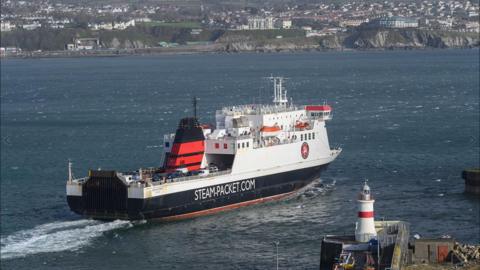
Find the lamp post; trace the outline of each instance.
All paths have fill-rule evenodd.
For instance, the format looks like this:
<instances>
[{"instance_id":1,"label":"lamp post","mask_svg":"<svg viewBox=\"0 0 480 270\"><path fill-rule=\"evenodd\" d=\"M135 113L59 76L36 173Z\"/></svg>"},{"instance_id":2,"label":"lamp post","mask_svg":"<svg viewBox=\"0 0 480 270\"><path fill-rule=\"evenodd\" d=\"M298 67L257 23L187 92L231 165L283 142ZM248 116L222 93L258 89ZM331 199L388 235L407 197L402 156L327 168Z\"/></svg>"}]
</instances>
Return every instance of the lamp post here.
<instances>
[{"instance_id":1,"label":"lamp post","mask_svg":"<svg viewBox=\"0 0 480 270\"><path fill-rule=\"evenodd\" d=\"M279 268L279 260L278 251L278 247L280 243L279 241L275 241L274 243L276 247L276 269L278 270Z\"/></svg>"}]
</instances>

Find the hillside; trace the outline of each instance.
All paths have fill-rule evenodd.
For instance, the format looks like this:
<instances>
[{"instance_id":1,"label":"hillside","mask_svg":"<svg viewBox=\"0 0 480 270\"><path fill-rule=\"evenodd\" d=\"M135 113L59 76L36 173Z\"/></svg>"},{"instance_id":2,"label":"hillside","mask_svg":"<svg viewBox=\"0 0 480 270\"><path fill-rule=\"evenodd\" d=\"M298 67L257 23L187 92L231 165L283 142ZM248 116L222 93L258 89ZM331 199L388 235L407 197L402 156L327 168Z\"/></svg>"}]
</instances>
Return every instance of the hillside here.
<instances>
[{"instance_id":1,"label":"hillside","mask_svg":"<svg viewBox=\"0 0 480 270\"><path fill-rule=\"evenodd\" d=\"M358 50L379 49L456 48L467 48L478 47L480 44L479 33L467 33L410 29L359 29L332 35L305 38L305 30L279 30L233 31L204 29L198 33L188 27L159 25L155 26L143 25L115 31L94 31L82 29L67 29L53 30L41 28L31 31L19 30L1 33L1 47L19 47L25 52L39 51L46 52L55 51L59 53L64 50L65 44L72 43L75 38L90 37L99 37L102 49L125 50L135 50L128 53L136 53L140 51L143 53L162 52L166 49L155 49L166 45L177 47L173 51L189 52L190 48L193 48L192 52L202 51L225 52L235 52L252 51L265 52L311 50L333 50L354 49Z\"/></svg>"}]
</instances>

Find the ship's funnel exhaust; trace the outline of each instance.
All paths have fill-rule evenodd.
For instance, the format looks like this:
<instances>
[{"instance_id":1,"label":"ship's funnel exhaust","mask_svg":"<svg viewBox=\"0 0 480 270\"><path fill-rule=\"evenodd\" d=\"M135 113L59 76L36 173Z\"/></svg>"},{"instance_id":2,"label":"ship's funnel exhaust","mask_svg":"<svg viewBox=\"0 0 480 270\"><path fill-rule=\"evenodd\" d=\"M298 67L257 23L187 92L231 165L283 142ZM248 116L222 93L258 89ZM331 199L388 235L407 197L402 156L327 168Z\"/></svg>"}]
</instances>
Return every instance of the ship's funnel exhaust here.
<instances>
[{"instance_id":1,"label":"ship's funnel exhaust","mask_svg":"<svg viewBox=\"0 0 480 270\"><path fill-rule=\"evenodd\" d=\"M166 166L167 172L172 172L181 168L185 168L189 171L197 170L200 169L205 150L204 141L205 140L202 128L195 117L188 117L180 120L175 136L171 152L168 153Z\"/></svg>"}]
</instances>

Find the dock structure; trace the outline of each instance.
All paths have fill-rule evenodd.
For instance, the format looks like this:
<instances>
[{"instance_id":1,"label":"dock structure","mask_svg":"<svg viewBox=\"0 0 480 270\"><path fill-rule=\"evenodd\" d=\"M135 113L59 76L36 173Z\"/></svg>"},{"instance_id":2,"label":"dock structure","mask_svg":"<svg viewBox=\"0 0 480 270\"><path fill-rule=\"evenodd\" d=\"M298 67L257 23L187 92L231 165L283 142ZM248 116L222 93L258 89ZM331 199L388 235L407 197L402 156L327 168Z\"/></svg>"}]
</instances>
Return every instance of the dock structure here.
<instances>
[{"instance_id":1,"label":"dock structure","mask_svg":"<svg viewBox=\"0 0 480 270\"><path fill-rule=\"evenodd\" d=\"M455 245L455 239L451 238L423 238L413 240L411 244L412 248L409 260L409 263L414 264L439 264L444 263L450 261L454 261L450 254L453 252Z\"/></svg>"},{"instance_id":2,"label":"dock structure","mask_svg":"<svg viewBox=\"0 0 480 270\"><path fill-rule=\"evenodd\" d=\"M373 239L368 242L359 242L355 240L355 235L328 235L323 238L321 247L320 270L343 269L385 269L398 270L403 269L407 262L408 254L409 224L402 221L375 221L375 228L377 235L376 239Z\"/></svg>"},{"instance_id":3,"label":"dock structure","mask_svg":"<svg viewBox=\"0 0 480 270\"><path fill-rule=\"evenodd\" d=\"M462 177L465 181L465 192L468 193L476 195L480 195L480 168L475 168L477 169L468 169L463 171L462 173Z\"/></svg>"},{"instance_id":4,"label":"dock structure","mask_svg":"<svg viewBox=\"0 0 480 270\"><path fill-rule=\"evenodd\" d=\"M351 235L328 235L323 238L321 248L320 269L331 270L346 270L351 269L374 270L386 269L393 270L400 270L407 263L409 243L409 224L402 221L375 221L374 216L374 209L373 205L375 201L366 180L361 190L358 195L357 203L358 207L358 216L355 225L355 233Z\"/></svg>"}]
</instances>

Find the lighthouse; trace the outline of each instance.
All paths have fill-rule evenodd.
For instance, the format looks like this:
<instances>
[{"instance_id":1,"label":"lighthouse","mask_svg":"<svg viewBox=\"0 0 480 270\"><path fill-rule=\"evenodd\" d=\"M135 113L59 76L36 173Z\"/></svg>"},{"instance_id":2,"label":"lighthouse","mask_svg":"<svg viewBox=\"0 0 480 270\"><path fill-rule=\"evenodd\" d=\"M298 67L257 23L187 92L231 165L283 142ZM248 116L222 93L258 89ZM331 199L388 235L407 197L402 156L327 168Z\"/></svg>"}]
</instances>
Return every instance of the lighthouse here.
<instances>
[{"instance_id":1,"label":"lighthouse","mask_svg":"<svg viewBox=\"0 0 480 270\"><path fill-rule=\"evenodd\" d=\"M372 239L376 238L377 234L375 229L374 218L374 207L373 209L374 200L371 195L370 189L366 180L362 189L363 190L359 193L359 197L357 201L358 205L358 220L356 223L355 236L355 240L359 242L367 242Z\"/></svg>"}]
</instances>

